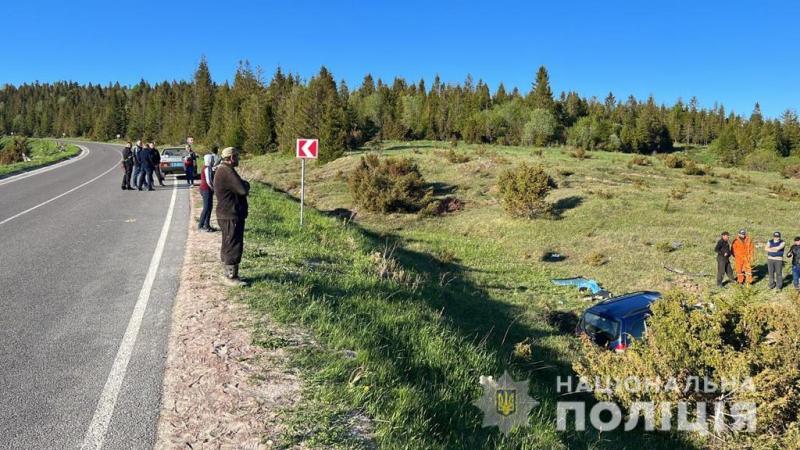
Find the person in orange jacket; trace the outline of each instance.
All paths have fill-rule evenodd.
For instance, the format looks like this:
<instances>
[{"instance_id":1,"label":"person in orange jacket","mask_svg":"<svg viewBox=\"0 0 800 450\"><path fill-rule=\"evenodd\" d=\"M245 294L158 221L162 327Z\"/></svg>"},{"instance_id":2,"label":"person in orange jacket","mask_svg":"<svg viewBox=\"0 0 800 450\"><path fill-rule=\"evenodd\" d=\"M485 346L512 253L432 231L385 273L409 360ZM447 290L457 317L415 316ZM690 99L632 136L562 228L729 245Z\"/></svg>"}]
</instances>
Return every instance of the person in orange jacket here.
<instances>
[{"instance_id":1,"label":"person in orange jacket","mask_svg":"<svg viewBox=\"0 0 800 450\"><path fill-rule=\"evenodd\" d=\"M736 273L738 283L742 284L746 281L747 285L751 285L753 280L752 271L752 265L755 255L755 248L753 243L745 229L740 229L737 237L734 241L731 248L734 259L734 269Z\"/></svg>"}]
</instances>

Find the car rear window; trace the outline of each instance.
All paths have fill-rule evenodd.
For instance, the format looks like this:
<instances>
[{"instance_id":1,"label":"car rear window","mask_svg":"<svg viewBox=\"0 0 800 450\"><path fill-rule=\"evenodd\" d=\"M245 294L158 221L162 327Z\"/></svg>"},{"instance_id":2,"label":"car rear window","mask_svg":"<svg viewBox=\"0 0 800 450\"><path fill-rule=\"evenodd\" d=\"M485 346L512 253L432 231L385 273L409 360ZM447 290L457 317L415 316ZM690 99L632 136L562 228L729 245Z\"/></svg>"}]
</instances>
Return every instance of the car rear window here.
<instances>
[{"instance_id":1,"label":"car rear window","mask_svg":"<svg viewBox=\"0 0 800 450\"><path fill-rule=\"evenodd\" d=\"M630 322L627 327L628 329L627 333L637 340L641 339L645 332L645 316L638 317L634 317Z\"/></svg>"},{"instance_id":2,"label":"car rear window","mask_svg":"<svg viewBox=\"0 0 800 450\"><path fill-rule=\"evenodd\" d=\"M589 335L601 335L610 340L615 340L619 335L619 331L620 325L618 321L600 316L590 312L585 312L583 320L583 328Z\"/></svg>"},{"instance_id":3,"label":"car rear window","mask_svg":"<svg viewBox=\"0 0 800 450\"><path fill-rule=\"evenodd\" d=\"M176 149L167 149L163 150L162 155L165 156L182 156L186 153L184 149L180 149L178 148Z\"/></svg>"}]
</instances>

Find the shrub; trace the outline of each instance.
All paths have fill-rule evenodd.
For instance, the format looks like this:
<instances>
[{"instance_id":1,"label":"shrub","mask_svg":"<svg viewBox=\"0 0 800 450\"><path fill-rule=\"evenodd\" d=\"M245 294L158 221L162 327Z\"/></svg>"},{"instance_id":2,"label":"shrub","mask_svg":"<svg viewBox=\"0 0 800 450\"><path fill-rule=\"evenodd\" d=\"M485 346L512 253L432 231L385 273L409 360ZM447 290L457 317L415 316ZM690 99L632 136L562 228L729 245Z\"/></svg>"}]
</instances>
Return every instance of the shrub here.
<instances>
[{"instance_id":1,"label":"shrub","mask_svg":"<svg viewBox=\"0 0 800 450\"><path fill-rule=\"evenodd\" d=\"M5 165L24 161L23 155L29 153L29 144L27 138L22 136L16 136L4 145L0 151L0 165Z\"/></svg>"},{"instance_id":2,"label":"shrub","mask_svg":"<svg viewBox=\"0 0 800 450\"><path fill-rule=\"evenodd\" d=\"M594 391L596 396L628 408L635 402L671 402L673 422L677 416L675 409L678 402L688 402L691 409L695 402L705 402L709 421L713 421L715 402L724 400L728 408L737 402L755 402L757 406L757 433L730 434L726 433L713 437L726 440L726 448L784 448L779 446L751 445L759 441L797 442L798 410L800 403L800 360L796 356L800 351L800 297L796 295L777 301L761 301L753 290L739 290L725 297L697 296L678 291L669 292L653 304L645 338L636 342L622 354L606 351L585 340L574 367L579 376L592 380L651 380L660 376L662 386L672 377L680 389L625 389L626 383L611 383L610 389ZM693 377L705 378L717 384L717 389L685 389ZM743 381L751 378L753 389L741 388ZM724 387L722 380L739 380ZM754 439L747 446L743 439Z\"/></svg>"},{"instance_id":3,"label":"shrub","mask_svg":"<svg viewBox=\"0 0 800 450\"><path fill-rule=\"evenodd\" d=\"M465 154L457 152L451 147L448 151L444 152L444 156L446 160L447 160L451 163L456 164L465 163L470 161L470 157Z\"/></svg>"},{"instance_id":4,"label":"shrub","mask_svg":"<svg viewBox=\"0 0 800 450\"><path fill-rule=\"evenodd\" d=\"M374 154L370 154L361 158L359 165L349 176L348 183L355 204L369 211L385 213L390 212L410 212L417 211L429 203L431 194L416 164L407 159L381 158Z\"/></svg>"},{"instance_id":5,"label":"shrub","mask_svg":"<svg viewBox=\"0 0 800 450\"><path fill-rule=\"evenodd\" d=\"M673 154L668 154L663 160L666 167L671 168L683 168L685 163L684 158Z\"/></svg>"},{"instance_id":6,"label":"shrub","mask_svg":"<svg viewBox=\"0 0 800 450\"><path fill-rule=\"evenodd\" d=\"M593 267L598 267L603 265L607 263L608 259L606 255L602 252L597 251L592 253L588 255L585 261L587 264Z\"/></svg>"},{"instance_id":7,"label":"shrub","mask_svg":"<svg viewBox=\"0 0 800 450\"><path fill-rule=\"evenodd\" d=\"M695 176L699 176L706 175L706 172L704 168L694 162L694 161L688 160L683 163L683 172L687 175Z\"/></svg>"},{"instance_id":8,"label":"shrub","mask_svg":"<svg viewBox=\"0 0 800 450\"><path fill-rule=\"evenodd\" d=\"M676 186L670 191L669 197L676 200L680 200L684 199L689 192L689 188L687 184L683 183L682 185Z\"/></svg>"},{"instance_id":9,"label":"shrub","mask_svg":"<svg viewBox=\"0 0 800 450\"><path fill-rule=\"evenodd\" d=\"M650 166L651 162L649 158L645 156L641 155L635 155L629 160L628 165L628 167L639 166Z\"/></svg>"},{"instance_id":10,"label":"shrub","mask_svg":"<svg viewBox=\"0 0 800 450\"><path fill-rule=\"evenodd\" d=\"M786 165L781 171L782 176L786 178L800 178L800 165Z\"/></svg>"},{"instance_id":11,"label":"shrub","mask_svg":"<svg viewBox=\"0 0 800 450\"><path fill-rule=\"evenodd\" d=\"M582 148L577 148L569 154L571 155L571 156L579 160L589 159L591 157L587 151Z\"/></svg>"},{"instance_id":12,"label":"shrub","mask_svg":"<svg viewBox=\"0 0 800 450\"><path fill-rule=\"evenodd\" d=\"M782 183L774 183L767 186L771 193L781 198L788 200L792 200L796 198L800 197L800 193L796 191L789 188Z\"/></svg>"},{"instance_id":13,"label":"shrub","mask_svg":"<svg viewBox=\"0 0 800 450\"><path fill-rule=\"evenodd\" d=\"M504 171L499 177L498 186L505 210L510 214L517 217L532 218L544 216L550 214L552 207L545 199L551 190L557 188L557 184L544 170L541 166L532 166L522 163L518 167Z\"/></svg>"},{"instance_id":14,"label":"shrub","mask_svg":"<svg viewBox=\"0 0 800 450\"><path fill-rule=\"evenodd\" d=\"M547 145L554 141L557 135L558 129L558 121L555 115L548 110L538 108L531 111L528 122L523 126L522 140L523 144L541 146Z\"/></svg>"}]
</instances>

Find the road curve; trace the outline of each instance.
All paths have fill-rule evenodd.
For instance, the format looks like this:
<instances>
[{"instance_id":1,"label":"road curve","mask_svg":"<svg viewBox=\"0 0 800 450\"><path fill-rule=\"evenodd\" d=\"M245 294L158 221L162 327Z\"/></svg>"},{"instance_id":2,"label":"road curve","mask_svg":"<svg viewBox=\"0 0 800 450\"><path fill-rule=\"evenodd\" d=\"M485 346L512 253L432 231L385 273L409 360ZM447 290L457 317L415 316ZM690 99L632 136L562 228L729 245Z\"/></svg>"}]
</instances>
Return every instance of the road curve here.
<instances>
[{"instance_id":1,"label":"road curve","mask_svg":"<svg viewBox=\"0 0 800 450\"><path fill-rule=\"evenodd\" d=\"M155 440L168 332L173 301L177 290L189 216L189 194L184 184L168 177L168 185L153 192L124 191L120 190L119 145L85 144L90 154L68 165L0 185L0 448L151 448Z\"/></svg>"}]
</instances>

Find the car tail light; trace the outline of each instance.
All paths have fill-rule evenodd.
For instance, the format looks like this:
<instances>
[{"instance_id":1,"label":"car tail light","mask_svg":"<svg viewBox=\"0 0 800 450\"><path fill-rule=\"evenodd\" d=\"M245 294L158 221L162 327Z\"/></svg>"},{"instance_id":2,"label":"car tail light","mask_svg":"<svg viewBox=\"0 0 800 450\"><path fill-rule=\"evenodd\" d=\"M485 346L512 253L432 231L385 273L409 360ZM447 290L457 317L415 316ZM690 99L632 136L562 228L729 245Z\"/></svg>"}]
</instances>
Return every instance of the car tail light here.
<instances>
[{"instance_id":1,"label":"car tail light","mask_svg":"<svg viewBox=\"0 0 800 450\"><path fill-rule=\"evenodd\" d=\"M169 164L167 163L160 163L160 166L164 168L169 166Z\"/></svg>"},{"instance_id":2,"label":"car tail light","mask_svg":"<svg viewBox=\"0 0 800 450\"><path fill-rule=\"evenodd\" d=\"M625 351L627 346L626 345L624 342L620 342L615 345L614 350L618 352L621 352Z\"/></svg>"}]
</instances>

